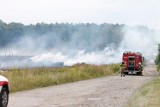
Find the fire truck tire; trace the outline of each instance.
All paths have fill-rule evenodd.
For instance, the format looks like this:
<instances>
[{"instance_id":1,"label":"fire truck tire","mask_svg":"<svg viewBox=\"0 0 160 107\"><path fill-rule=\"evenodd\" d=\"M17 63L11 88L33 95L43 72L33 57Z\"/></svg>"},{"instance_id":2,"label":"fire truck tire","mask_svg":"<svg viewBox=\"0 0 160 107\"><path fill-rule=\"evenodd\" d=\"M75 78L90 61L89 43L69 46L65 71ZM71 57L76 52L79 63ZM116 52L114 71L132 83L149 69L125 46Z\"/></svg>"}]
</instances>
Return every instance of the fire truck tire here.
<instances>
[{"instance_id":1,"label":"fire truck tire","mask_svg":"<svg viewBox=\"0 0 160 107\"><path fill-rule=\"evenodd\" d=\"M143 76L143 73L141 72L136 73L141 76Z\"/></svg>"},{"instance_id":2,"label":"fire truck tire","mask_svg":"<svg viewBox=\"0 0 160 107\"><path fill-rule=\"evenodd\" d=\"M8 90L7 89L3 87L0 94L0 107L7 107L9 98Z\"/></svg>"},{"instance_id":3,"label":"fire truck tire","mask_svg":"<svg viewBox=\"0 0 160 107\"><path fill-rule=\"evenodd\" d=\"M125 72L125 75L128 75L128 72Z\"/></svg>"}]
</instances>

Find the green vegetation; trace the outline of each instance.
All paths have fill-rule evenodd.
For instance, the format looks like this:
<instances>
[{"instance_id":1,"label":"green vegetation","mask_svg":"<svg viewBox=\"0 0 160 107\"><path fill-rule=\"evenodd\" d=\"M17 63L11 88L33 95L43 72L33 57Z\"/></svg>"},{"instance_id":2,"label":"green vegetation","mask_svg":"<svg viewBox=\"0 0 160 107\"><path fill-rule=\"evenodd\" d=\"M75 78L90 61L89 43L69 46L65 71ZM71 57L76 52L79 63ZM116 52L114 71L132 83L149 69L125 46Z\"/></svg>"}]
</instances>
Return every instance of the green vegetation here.
<instances>
[{"instance_id":1,"label":"green vegetation","mask_svg":"<svg viewBox=\"0 0 160 107\"><path fill-rule=\"evenodd\" d=\"M119 70L119 65L95 65L81 64L77 64L70 67L54 68L44 68L46 67L40 68L35 68L17 69L11 69L6 72L1 72L0 75L2 75L8 78L10 82L11 92L15 92L20 91L33 89L37 88L44 87L61 84L65 83L72 82L76 81L89 79L99 77L113 74L117 71Z\"/></svg>"},{"instance_id":2,"label":"green vegetation","mask_svg":"<svg viewBox=\"0 0 160 107\"><path fill-rule=\"evenodd\" d=\"M159 73L160 69L160 65L157 66L157 70Z\"/></svg>"},{"instance_id":3,"label":"green vegetation","mask_svg":"<svg viewBox=\"0 0 160 107\"><path fill-rule=\"evenodd\" d=\"M160 44L158 44L158 54L156 59L155 62L157 65L157 71L160 71Z\"/></svg>"},{"instance_id":4,"label":"green vegetation","mask_svg":"<svg viewBox=\"0 0 160 107\"><path fill-rule=\"evenodd\" d=\"M160 77L159 77L155 79L151 82L145 85L139 90L135 93L129 101L127 105L127 107L160 107Z\"/></svg>"},{"instance_id":5,"label":"green vegetation","mask_svg":"<svg viewBox=\"0 0 160 107\"><path fill-rule=\"evenodd\" d=\"M160 65L160 44L158 44L158 54L156 58L155 63L158 65Z\"/></svg>"},{"instance_id":6,"label":"green vegetation","mask_svg":"<svg viewBox=\"0 0 160 107\"><path fill-rule=\"evenodd\" d=\"M157 55L155 62L156 64L160 64L160 55Z\"/></svg>"}]
</instances>

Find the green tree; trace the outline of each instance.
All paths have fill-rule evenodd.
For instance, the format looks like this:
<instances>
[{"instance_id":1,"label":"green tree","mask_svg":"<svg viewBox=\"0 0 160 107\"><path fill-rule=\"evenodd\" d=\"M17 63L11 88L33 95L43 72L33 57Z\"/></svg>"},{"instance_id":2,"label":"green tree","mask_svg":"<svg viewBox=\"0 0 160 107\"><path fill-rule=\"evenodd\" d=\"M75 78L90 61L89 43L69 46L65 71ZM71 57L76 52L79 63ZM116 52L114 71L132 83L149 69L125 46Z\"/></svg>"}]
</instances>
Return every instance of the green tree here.
<instances>
[{"instance_id":1,"label":"green tree","mask_svg":"<svg viewBox=\"0 0 160 107\"><path fill-rule=\"evenodd\" d=\"M160 65L160 44L158 44L158 54L156 58L155 63L158 65Z\"/></svg>"}]
</instances>

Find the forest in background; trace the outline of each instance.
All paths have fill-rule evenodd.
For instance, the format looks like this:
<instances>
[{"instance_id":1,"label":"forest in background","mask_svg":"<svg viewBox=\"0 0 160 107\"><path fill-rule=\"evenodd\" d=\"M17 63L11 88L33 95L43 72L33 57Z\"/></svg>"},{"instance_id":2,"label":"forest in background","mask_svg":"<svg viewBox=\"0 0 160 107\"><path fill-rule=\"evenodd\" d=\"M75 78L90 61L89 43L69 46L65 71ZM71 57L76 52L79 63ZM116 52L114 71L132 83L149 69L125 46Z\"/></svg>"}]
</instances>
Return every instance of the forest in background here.
<instances>
[{"instance_id":1,"label":"forest in background","mask_svg":"<svg viewBox=\"0 0 160 107\"><path fill-rule=\"evenodd\" d=\"M59 49L61 51L69 49L76 50L84 50L87 52L104 50L107 46L111 46L111 44L113 48L115 48L119 47L124 36L124 28L131 28L131 27L125 25L115 24L110 24L106 23L97 25L98 24L90 23L81 23L77 24L67 23L57 23L53 24L53 23L49 24L43 23L38 23L34 25L30 24L31 25L24 25L21 23L15 23L13 22L8 24L0 20L0 49L8 48L17 49L21 49L25 48L27 50L32 51L36 49L42 50L46 49L49 50ZM131 29L137 29L141 32L150 32L151 30L144 26L135 26ZM37 48L38 45L38 49Z\"/></svg>"}]
</instances>

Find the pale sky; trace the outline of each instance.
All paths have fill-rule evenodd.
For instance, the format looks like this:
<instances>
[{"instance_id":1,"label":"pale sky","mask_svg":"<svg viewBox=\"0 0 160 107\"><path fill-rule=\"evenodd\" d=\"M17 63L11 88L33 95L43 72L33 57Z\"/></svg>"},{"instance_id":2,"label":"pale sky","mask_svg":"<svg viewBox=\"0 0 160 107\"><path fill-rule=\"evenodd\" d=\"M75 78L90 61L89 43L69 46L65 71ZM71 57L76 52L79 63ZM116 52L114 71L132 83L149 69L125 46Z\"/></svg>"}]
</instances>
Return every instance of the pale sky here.
<instances>
[{"instance_id":1,"label":"pale sky","mask_svg":"<svg viewBox=\"0 0 160 107\"><path fill-rule=\"evenodd\" d=\"M153 28L160 28L160 0L0 0L0 19L5 22L7 23L14 22L19 22L25 24L35 24L39 22L50 23L62 22L67 23L65 22L72 23L95 23L99 24L104 23L113 23L113 24L117 23L131 25L146 25Z\"/></svg>"}]
</instances>

